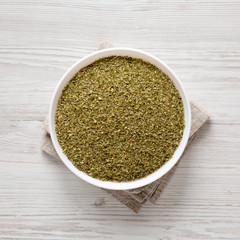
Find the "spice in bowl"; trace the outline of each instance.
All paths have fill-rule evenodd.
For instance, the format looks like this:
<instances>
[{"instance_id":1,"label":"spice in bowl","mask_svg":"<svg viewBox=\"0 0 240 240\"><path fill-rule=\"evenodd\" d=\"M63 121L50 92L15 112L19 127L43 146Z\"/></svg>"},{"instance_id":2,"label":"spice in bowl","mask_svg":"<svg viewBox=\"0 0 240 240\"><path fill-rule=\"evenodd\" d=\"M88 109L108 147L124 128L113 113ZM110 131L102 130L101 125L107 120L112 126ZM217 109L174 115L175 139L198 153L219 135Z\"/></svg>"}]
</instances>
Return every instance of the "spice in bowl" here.
<instances>
[{"instance_id":1,"label":"spice in bowl","mask_svg":"<svg viewBox=\"0 0 240 240\"><path fill-rule=\"evenodd\" d=\"M171 159L181 140L185 126L183 102L179 93L172 80L162 71L150 63L140 59L123 56L113 56L102 58L83 68L70 80L63 90L58 101L55 118L55 129L58 141L64 153L74 166L90 176L104 181L127 182L143 178L154 172Z\"/></svg>"}]
</instances>

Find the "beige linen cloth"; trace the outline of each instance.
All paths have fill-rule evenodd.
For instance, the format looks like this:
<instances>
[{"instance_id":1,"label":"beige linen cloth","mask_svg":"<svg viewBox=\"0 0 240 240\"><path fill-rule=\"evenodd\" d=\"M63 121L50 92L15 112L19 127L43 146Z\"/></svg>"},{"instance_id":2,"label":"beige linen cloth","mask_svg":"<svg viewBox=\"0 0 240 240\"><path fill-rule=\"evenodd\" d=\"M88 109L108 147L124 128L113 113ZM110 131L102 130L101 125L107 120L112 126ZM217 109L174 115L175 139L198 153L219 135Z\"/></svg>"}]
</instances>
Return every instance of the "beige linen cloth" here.
<instances>
[{"instance_id":1,"label":"beige linen cloth","mask_svg":"<svg viewBox=\"0 0 240 240\"><path fill-rule=\"evenodd\" d=\"M159 179L152 183L143 187L131 190L127 190L123 191L119 190L112 190L102 189L106 192L110 194L118 200L137 213L141 208L146 201L148 201L154 204L159 197L170 180L183 156L182 156L178 162L169 172ZM190 135L187 147L193 139L198 133L202 126L206 123L210 116L210 114L202 107L191 100L192 123ZM48 120L46 116L43 126L45 133L41 149L48 154L54 157L60 159L56 152L53 146L49 132L48 124ZM104 41L99 47L98 49L101 49L113 47L111 43Z\"/></svg>"}]
</instances>

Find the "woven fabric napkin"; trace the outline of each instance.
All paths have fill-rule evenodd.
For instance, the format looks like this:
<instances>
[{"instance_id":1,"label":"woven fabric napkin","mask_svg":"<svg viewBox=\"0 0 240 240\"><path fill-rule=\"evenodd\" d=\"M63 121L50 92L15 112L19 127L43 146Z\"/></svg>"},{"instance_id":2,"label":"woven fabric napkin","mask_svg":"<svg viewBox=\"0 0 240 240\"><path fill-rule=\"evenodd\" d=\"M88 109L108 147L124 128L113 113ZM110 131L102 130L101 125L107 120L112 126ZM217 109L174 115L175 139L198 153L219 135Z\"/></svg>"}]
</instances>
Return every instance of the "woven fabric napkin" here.
<instances>
[{"instance_id":1,"label":"woven fabric napkin","mask_svg":"<svg viewBox=\"0 0 240 240\"><path fill-rule=\"evenodd\" d=\"M152 183L143 187L131 190L127 190L123 191L103 189L106 192L110 194L118 200L137 213L148 199L151 203L155 203L170 180L183 156L182 156L178 162L169 172L159 179ZM190 143L198 133L199 131L204 125L211 115L202 107L196 103L191 100L191 104L192 120L191 130L189 140L187 145L188 147ZM50 137L48 123L48 119L46 116L43 126L45 133L41 149L50 155L56 158L60 159L55 150ZM113 46L111 43L104 41L99 47L98 49L108 48Z\"/></svg>"}]
</instances>

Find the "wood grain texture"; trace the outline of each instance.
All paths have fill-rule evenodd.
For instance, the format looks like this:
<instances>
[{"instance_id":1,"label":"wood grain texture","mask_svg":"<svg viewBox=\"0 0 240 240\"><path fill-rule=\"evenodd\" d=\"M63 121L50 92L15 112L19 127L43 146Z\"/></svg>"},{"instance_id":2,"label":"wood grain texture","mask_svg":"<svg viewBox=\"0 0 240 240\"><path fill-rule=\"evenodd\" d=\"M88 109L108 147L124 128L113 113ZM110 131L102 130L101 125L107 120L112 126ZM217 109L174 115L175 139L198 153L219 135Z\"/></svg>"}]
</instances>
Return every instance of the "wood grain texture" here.
<instances>
[{"instance_id":1,"label":"wood grain texture","mask_svg":"<svg viewBox=\"0 0 240 240\"><path fill-rule=\"evenodd\" d=\"M1 1L0 1L0 123L0 239L62 239L149 239L159 240L188 239L203 239L240 240L240 233L240 102L240 0L197 1L153 1L106 1L102 0L38 1L29 0L19 1ZM47 111L52 92L61 76L75 61L96 49L103 38L112 41L117 45L139 48L158 56L170 66L182 80L189 96L200 103L212 113L211 120L205 127L186 153L170 183L154 207L147 203L138 215L131 212L121 204L101 190L82 181L67 170L62 163L53 159L40 151L42 136L41 126Z\"/></svg>"}]
</instances>

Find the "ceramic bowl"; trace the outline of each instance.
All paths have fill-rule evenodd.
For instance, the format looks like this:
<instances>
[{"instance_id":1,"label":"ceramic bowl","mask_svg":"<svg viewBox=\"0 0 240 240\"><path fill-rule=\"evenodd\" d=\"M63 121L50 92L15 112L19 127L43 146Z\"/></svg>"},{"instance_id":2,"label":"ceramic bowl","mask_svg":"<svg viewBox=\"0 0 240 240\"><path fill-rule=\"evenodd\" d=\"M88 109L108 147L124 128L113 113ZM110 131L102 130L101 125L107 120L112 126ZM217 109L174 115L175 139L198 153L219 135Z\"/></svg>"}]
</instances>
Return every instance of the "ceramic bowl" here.
<instances>
[{"instance_id":1,"label":"ceramic bowl","mask_svg":"<svg viewBox=\"0 0 240 240\"><path fill-rule=\"evenodd\" d=\"M147 185L158 179L168 172L177 162L181 156L187 144L190 132L191 122L191 114L190 103L186 93L182 84L180 80L170 67L169 68L166 64L156 57L148 53L139 50L127 48L109 48L111 49L100 50L88 55L77 62L71 67L67 71L62 77L59 82L53 94L50 106L49 117L49 125L51 137L54 146L59 156L65 165L77 176L89 183L99 187L108 189L117 190L126 190L133 189ZM80 69L101 58L106 57L112 56L114 55L123 56L127 56L135 58L140 58L146 61L151 63L157 67L165 73L171 78L179 92L183 101L184 109L185 127L182 139L172 158L155 172L141 179L133 181L127 182L120 182L102 181L98 179L93 178L76 168L67 157L63 152L61 146L59 145L55 130L55 114L59 97L61 96L62 91L67 84L72 78Z\"/></svg>"}]
</instances>

